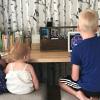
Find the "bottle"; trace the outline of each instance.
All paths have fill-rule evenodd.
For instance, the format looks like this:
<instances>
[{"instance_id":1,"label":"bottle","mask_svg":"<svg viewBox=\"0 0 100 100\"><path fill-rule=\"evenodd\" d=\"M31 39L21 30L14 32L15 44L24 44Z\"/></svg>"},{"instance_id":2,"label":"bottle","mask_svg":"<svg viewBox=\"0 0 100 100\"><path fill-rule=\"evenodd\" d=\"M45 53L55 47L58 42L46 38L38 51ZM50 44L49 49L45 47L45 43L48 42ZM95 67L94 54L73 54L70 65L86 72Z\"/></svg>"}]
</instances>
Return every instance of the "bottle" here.
<instances>
[{"instance_id":1,"label":"bottle","mask_svg":"<svg viewBox=\"0 0 100 100\"><path fill-rule=\"evenodd\" d=\"M15 34L14 35L15 43L20 42L21 42L20 36L20 32L18 31L17 31L13 33Z\"/></svg>"},{"instance_id":2,"label":"bottle","mask_svg":"<svg viewBox=\"0 0 100 100\"><path fill-rule=\"evenodd\" d=\"M7 32L7 49L9 52L10 48L10 32Z\"/></svg>"},{"instance_id":3,"label":"bottle","mask_svg":"<svg viewBox=\"0 0 100 100\"><path fill-rule=\"evenodd\" d=\"M10 39L9 38L10 41L10 49L13 47L14 43L14 39L13 32L10 32L10 37L9 35Z\"/></svg>"},{"instance_id":4,"label":"bottle","mask_svg":"<svg viewBox=\"0 0 100 100\"><path fill-rule=\"evenodd\" d=\"M9 43L8 38L8 32L5 32L3 36L3 41L4 47L4 51L7 51L8 49L8 43L9 45L8 41Z\"/></svg>"},{"instance_id":5,"label":"bottle","mask_svg":"<svg viewBox=\"0 0 100 100\"><path fill-rule=\"evenodd\" d=\"M26 45L30 48L28 49L31 49L31 41L32 43L31 38L31 32L27 32L27 35L25 37L25 41Z\"/></svg>"},{"instance_id":6,"label":"bottle","mask_svg":"<svg viewBox=\"0 0 100 100\"><path fill-rule=\"evenodd\" d=\"M0 51L2 51L3 47L2 35L2 32L0 32Z\"/></svg>"},{"instance_id":7,"label":"bottle","mask_svg":"<svg viewBox=\"0 0 100 100\"><path fill-rule=\"evenodd\" d=\"M53 17L51 17L51 24L52 22L51 26L53 27Z\"/></svg>"},{"instance_id":8,"label":"bottle","mask_svg":"<svg viewBox=\"0 0 100 100\"><path fill-rule=\"evenodd\" d=\"M22 31L19 31L20 38L20 42L23 43L24 38L23 33Z\"/></svg>"}]
</instances>

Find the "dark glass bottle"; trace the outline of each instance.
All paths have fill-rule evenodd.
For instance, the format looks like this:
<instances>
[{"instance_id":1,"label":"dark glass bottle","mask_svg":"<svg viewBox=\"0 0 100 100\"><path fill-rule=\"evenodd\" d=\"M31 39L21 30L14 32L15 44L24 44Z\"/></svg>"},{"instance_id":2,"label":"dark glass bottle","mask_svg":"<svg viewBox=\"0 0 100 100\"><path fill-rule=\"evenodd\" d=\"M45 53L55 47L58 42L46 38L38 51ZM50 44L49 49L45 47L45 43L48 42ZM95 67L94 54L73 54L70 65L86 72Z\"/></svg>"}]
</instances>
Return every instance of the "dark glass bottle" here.
<instances>
[{"instance_id":1,"label":"dark glass bottle","mask_svg":"<svg viewBox=\"0 0 100 100\"><path fill-rule=\"evenodd\" d=\"M2 32L0 32L0 51L2 51L3 47L2 35Z\"/></svg>"}]
</instances>

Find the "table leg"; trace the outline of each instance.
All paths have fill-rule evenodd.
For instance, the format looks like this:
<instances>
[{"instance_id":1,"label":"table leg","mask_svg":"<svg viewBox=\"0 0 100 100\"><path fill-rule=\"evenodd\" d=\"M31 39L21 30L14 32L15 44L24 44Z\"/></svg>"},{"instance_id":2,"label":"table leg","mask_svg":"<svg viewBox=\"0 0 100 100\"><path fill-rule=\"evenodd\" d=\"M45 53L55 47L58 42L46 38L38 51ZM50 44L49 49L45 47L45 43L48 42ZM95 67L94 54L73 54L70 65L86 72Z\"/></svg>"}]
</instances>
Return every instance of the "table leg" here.
<instances>
[{"instance_id":1,"label":"table leg","mask_svg":"<svg viewBox=\"0 0 100 100\"><path fill-rule=\"evenodd\" d=\"M48 65L47 70L47 78L48 76L47 81L47 100L60 100L61 96L60 95L60 89L57 82L56 78L56 74L55 74L57 70L56 71L56 67L59 67L57 66L53 63L53 64Z\"/></svg>"},{"instance_id":2,"label":"table leg","mask_svg":"<svg viewBox=\"0 0 100 100\"><path fill-rule=\"evenodd\" d=\"M61 96L60 93L60 89L58 85L50 85L52 86L48 85L47 86L47 100L60 100Z\"/></svg>"}]
</instances>

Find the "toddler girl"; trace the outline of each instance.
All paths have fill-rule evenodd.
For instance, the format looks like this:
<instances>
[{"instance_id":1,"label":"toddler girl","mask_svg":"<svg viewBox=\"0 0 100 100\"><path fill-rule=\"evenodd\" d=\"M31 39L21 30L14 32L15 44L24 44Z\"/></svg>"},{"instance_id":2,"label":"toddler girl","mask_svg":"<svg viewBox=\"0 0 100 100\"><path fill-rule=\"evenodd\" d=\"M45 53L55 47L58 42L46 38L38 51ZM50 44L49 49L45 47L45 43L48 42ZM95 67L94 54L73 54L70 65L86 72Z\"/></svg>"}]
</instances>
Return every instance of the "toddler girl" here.
<instances>
[{"instance_id":1,"label":"toddler girl","mask_svg":"<svg viewBox=\"0 0 100 100\"><path fill-rule=\"evenodd\" d=\"M6 68L5 73L6 71L6 77L7 81L6 83L8 91L15 94L26 94L31 92L35 89L37 90L39 89L39 85L37 77L33 68L32 65L31 65L25 62L28 60L29 50L25 44L23 43L16 43L11 53L12 54L13 62L9 63Z\"/></svg>"}]
</instances>

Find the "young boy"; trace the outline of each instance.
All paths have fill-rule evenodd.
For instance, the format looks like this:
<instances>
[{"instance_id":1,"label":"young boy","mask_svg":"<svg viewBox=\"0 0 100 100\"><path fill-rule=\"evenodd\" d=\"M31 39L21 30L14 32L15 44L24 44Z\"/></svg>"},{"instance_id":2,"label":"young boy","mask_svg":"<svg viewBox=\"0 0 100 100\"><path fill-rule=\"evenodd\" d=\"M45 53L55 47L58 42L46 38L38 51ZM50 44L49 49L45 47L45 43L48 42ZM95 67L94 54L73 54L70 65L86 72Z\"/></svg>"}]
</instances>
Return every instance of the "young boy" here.
<instances>
[{"instance_id":1,"label":"young boy","mask_svg":"<svg viewBox=\"0 0 100 100\"><path fill-rule=\"evenodd\" d=\"M91 10L87 9L87 10L82 11L79 16L78 27L78 31L79 31L81 36L82 36L83 41L78 45L73 48L72 53L71 60L72 66L72 70L71 79L65 78L67 79L60 79L59 84L62 89L68 93L69 93L76 97L80 100L98 100L98 98L100 95L100 62L100 37L97 37L96 33L98 28L98 17L97 13L93 10Z\"/></svg>"}]
</instances>

